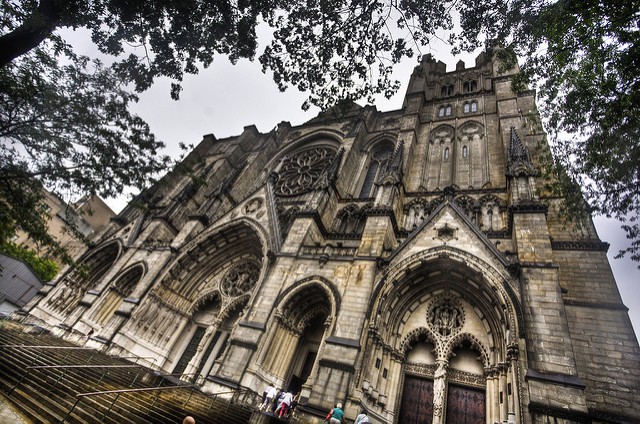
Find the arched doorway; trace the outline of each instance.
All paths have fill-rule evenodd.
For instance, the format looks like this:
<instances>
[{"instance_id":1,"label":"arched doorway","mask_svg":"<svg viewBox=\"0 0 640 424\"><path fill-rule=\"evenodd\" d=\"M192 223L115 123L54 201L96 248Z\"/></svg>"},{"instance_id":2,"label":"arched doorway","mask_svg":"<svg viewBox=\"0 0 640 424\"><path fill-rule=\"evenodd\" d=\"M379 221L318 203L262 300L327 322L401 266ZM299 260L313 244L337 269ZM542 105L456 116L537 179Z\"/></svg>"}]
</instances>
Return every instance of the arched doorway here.
<instances>
[{"instance_id":1,"label":"arched doorway","mask_svg":"<svg viewBox=\"0 0 640 424\"><path fill-rule=\"evenodd\" d=\"M459 253L450 248L451 254L440 253L414 262L392 275L376 294L373 318L370 324L360 384L365 404L380 415L393 413L394 421L400 423L432 422L437 424L452 423L482 423L506 420L517 416L519 406L518 393L513 389L518 378L517 362L518 338L514 304L502 286L486 277L492 272L479 272L471 260L459 261L455 256Z\"/></svg>"},{"instance_id":2,"label":"arched doorway","mask_svg":"<svg viewBox=\"0 0 640 424\"><path fill-rule=\"evenodd\" d=\"M318 359L321 355L323 343L332 321L332 308L326 288L315 282L308 282L295 289L283 302L283 306L277 310L259 359L260 366L276 380L282 381L283 388L288 389L294 393L301 392L306 386L309 391L317 368Z\"/></svg>"}]
</instances>

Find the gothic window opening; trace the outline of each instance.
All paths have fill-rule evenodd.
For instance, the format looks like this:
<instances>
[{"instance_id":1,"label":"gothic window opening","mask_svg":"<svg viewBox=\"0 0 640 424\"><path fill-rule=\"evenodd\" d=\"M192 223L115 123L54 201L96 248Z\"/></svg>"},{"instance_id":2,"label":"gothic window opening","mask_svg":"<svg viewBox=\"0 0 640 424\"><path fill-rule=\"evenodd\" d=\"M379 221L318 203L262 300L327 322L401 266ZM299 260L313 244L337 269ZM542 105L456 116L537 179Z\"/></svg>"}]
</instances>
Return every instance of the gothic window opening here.
<instances>
[{"instance_id":1,"label":"gothic window opening","mask_svg":"<svg viewBox=\"0 0 640 424\"><path fill-rule=\"evenodd\" d=\"M445 115L447 116L451 116L452 112L452 106L448 105L446 108Z\"/></svg>"},{"instance_id":2,"label":"gothic window opening","mask_svg":"<svg viewBox=\"0 0 640 424\"><path fill-rule=\"evenodd\" d=\"M449 147L445 148L443 157L445 161L446 160L449 160L449 148L447 148Z\"/></svg>"},{"instance_id":3,"label":"gothic window opening","mask_svg":"<svg viewBox=\"0 0 640 424\"><path fill-rule=\"evenodd\" d=\"M445 97L452 96L454 93L454 87L452 84L448 84L441 87L441 97Z\"/></svg>"},{"instance_id":4,"label":"gothic window opening","mask_svg":"<svg viewBox=\"0 0 640 424\"><path fill-rule=\"evenodd\" d=\"M468 156L468 148L465 144L465 146L463 146L462 151L462 156L463 158L467 158Z\"/></svg>"},{"instance_id":5,"label":"gothic window opening","mask_svg":"<svg viewBox=\"0 0 640 424\"><path fill-rule=\"evenodd\" d=\"M92 315L92 319L98 324L103 325L109 320L121 304L124 299L130 296L138 282L141 280L144 270L141 264L130 269L118 278L115 283L110 286L104 295L102 300L96 311Z\"/></svg>"},{"instance_id":6,"label":"gothic window opening","mask_svg":"<svg viewBox=\"0 0 640 424\"><path fill-rule=\"evenodd\" d=\"M71 312L79 303L86 290L94 287L107 272L111 266L115 263L119 256L120 252L120 246L118 242L113 242L94 251L84 259L79 262L77 266L67 273L46 303L48 307L61 312ZM84 272L79 271L84 268Z\"/></svg>"},{"instance_id":7,"label":"gothic window opening","mask_svg":"<svg viewBox=\"0 0 640 424\"><path fill-rule=\"evenodd\" d=\"M468 113L473 113L477 112L477 103L475 100L470 102L465 102L463 106L463 110L465 114Z\"/></svg>"},{"instance_id":8,"label":"gothic window opening","mask_svg":"<svg viewBox=\"0 0 640 424\"><path fill-rule=\"evenodd\" d=\"M374 151L371 157L365 178L359 196L361 198L370 198L375 197L377 190L377 185L381 180L385 170L393 153L393 146L390 144L385 144Z\"/></svg>"},{"instance_id":9,"label":"gothic window opening","mask_svg":"<svg viewBox=\"0 0 640 424\"><path fill-rule=\"evenodd\" d=\"M468 93L477 91L477 82L476 80L472 80L463 83L463 89L464 93Z\"/></svg>"}]
</instances>

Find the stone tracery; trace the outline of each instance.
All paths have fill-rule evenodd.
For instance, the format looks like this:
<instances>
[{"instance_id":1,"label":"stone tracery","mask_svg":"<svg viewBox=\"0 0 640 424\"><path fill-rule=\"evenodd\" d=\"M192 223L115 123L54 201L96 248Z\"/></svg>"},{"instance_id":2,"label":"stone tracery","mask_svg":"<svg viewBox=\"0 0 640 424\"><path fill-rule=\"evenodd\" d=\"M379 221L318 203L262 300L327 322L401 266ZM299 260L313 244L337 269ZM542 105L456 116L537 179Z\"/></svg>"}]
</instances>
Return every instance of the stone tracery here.
<instances>
[{"instance_id":1,"label":"stone tracery","mask_svg":"<svg viewBox=\"0 0 640 424\"><path fill-rule=\"evenodd\" d=\"M303 151L284 159L280 168L277 172L276 193L285 196L290 196L302 194L311 190L331 164L336 156L335 150L327 147L315 147Z\"/></svg>"}]
</instances>

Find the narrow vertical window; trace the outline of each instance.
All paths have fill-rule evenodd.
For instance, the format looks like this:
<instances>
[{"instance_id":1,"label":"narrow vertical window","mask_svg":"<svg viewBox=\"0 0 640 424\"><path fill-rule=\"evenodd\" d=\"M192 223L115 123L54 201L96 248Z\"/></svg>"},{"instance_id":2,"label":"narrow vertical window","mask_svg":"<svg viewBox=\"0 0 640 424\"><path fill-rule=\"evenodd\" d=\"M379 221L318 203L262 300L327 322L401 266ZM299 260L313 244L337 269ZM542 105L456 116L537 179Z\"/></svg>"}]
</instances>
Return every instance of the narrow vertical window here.
<instances>
[{"instance_id":1,"label":"narrow vertical window","mask_svg":"<svg viewBox=\"0 0 640 424\"><path fill-rule=\"evenodd\" d=\"M463 158L467 158L468 156L468 149L466 145L464 147L463 145L462 154Z\"/></svg>"},{"instance_id":2,"label":"narrow vertical window","mask_svg":"<svg viewBox=\"0 0 640 424\"><path fill-rule=\"evenodd\" d=\"M470 104L468 103L464 103L464 105L463 109L464 113L469 113L470 111Z\"/></svg>"},{"instance_id":3,"label":"narrow vertical window","mask_svg":"<svg viewBox=\"0 0 640 424\"><path fill-rule=\"evenodd\" d=\"M474 100L471 104L471 112L477 112L477 102L475 101Z\"/></svg>"},{"instance_id":4,"label":"narrow vertical window","mask_svg":"<svg viewBox=\"0 0 640 424\"><path fill-rule=\"evenodd\" d=\"M450 116L452 112L452 108L451 106L447 106L446 109L445 115L448 116Z\"/></svg>"},{"instance_id":5,"label":"narrow vertical window","mask_svg":"<svg viewBox=\"0 0 640 424\"><path fill-rule=\"evenodd\" d=\"M439 117L443 117L445 114L445 107L443 106L441 106L439 110Z\"/></svg>"},{"instance_id":6,"label":"narrow vertical window","mask_svg":"<svg viewBox=\"0 0 640 424\"><path fill-rule=\"evenodd\" d=\"M360 194L359 198L370 198L375 196L377 187L375 183L379 182L390 158L393 152L393 148L391 145L387 145L380 148L373 153L371 157L363 185Z\"/></svg>"},{"instance_id":7,"label":"narrow vertical window","mask_svg":"<svg viewBox=\"0 0 640 424\"><path fill-rule=\"evenodd\" d=\"M445 148L444 153L444 160L448 160L449 158L449 148L447 148L449 147Z\"/></svg>"}]
</instances>

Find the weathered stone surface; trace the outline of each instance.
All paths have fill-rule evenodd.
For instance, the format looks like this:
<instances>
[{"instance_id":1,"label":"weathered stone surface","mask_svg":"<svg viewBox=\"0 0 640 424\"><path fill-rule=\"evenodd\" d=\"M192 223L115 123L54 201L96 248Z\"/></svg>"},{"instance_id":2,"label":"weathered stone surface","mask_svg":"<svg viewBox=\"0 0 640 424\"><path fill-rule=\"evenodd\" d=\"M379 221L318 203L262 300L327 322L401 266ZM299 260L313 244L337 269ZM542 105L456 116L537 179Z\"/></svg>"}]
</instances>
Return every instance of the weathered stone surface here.
<instances>
[{"instance_id":1,"label":"weathered stone surface","mask_svg":"<svg viewBox=\"0 0 640 424\"><path fill-rule=\"evenodd\" d=\"M319 422L335 403L342 402L349 420L363 407L376 422L456 422L457 399L476 399L481 421L519 423L640 421L640 351L607 261L606 249L589 221L579 230L564 227L555 199L545 199L532 150L545 149L544 134L534 133L528 115L535 112L534 92L515 94L510 89L515 69L498 76L497 64L479 57L476 67L447 72L444 64L426 56L421 65L425 72L412 75L404 108L390 113L356 105L332 109L297 127L284 122L265 135L251 125L239 136L220 140L208 135L186 160L205 184L197 184L184 174L172 173L144 193L111 224L101 241L83 256L87 277L70 270L27 306L30 314L56 329L56 334L73 339L93 331L89 344L121 356L150 356L161 371L180 374L212 393L243 387L260 393L269 384L300 393L300 414L306 422ZM253 422L264 422L264 415L254 413Z\"/></svg>"}]
</instances>

